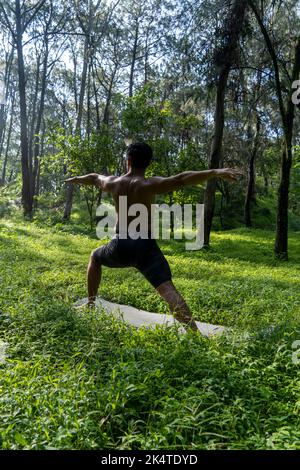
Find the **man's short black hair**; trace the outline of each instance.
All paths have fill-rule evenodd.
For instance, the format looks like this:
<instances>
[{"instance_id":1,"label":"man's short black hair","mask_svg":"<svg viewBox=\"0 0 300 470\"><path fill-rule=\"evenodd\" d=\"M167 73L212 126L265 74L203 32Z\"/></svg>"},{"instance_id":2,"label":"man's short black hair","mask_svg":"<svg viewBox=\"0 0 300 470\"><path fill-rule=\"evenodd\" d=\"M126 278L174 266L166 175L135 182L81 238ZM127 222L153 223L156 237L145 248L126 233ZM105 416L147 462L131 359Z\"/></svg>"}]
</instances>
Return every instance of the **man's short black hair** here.
<instances>
[{"instance_id":1,"label":"man's short black hair","mask_svg":"<svg viewBox=\"0 0 300 470\"><path fill-rule=\"evenodd\" d=\"M127 158L130 157L132 167L135 168L144 169L148 167L151 162L153 156L153 152L151 146L143 142L138 142L132 144L128 146L127 151Z\"/></svg>"}]
</instances>

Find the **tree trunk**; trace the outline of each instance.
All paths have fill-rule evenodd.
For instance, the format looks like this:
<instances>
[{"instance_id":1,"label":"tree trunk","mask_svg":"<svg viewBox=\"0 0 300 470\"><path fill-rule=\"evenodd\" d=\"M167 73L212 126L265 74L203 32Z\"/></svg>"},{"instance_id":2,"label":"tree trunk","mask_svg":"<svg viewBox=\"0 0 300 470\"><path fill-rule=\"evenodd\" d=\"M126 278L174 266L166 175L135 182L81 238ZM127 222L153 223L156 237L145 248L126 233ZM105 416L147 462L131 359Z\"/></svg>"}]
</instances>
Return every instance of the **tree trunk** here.
<instances>
[{"instance_id":1,"label":"tree trunk","mask_svg":"<svg viewBox=\"0 0 300 470\"><path fill-rule=\"evenodd\" d=\"M5 135L6 125L6 118L5 105L4 103L0 103L0 156L2 153Z\"/></svg>"},{"instance_id":2,"label":"tree trunk","mask_svg":"<svg viewBox=\"0 0 300 470\"><path fill-rule=\"evenodd\" d=\"M89 34L86 34L84 48L84 58L82 75L81 80L80 94L79 98L78 109L76 124L76 133L80 135L81 123L82 123L83 109L85 92L85 88L87 77L88 66L89 58ZM73 185L69 184L67 187L66 202L63 216L63 220L69 220L71 215L73 201L74 189ZM90 34L90 28L89 31Z\"/></svg>"},{"instance_id":3,"label":"tree trunk","mask_svg":"<svg viewBox=\"0 0 300 470\"><path fill-rule=\"evenodd\" d=\"M209 166L210 169L219 168L222 158L222 144L224 125L224 103L225 93L229 72L229 68L225 67L219 75L216 100L216 105L214 121L215 129L211 149L210 163ZM210 235L215 206L216 179L212 179L207 181L207 183L204 198L204 206L205 210L204 217L204 245L209 245Z\"/></svg>"},{"instance_id":4,"label":"tree trunk","mask_svg":"<svg viewBox=\"0 0 300 470\"><path fill-rule=\"evenodd\" d=\"M10 81L11 71L14 54L14 45L13 43L10 53L5 53L5 69L4 80L3 80L6 90L3 97L3 101L0 105L0 154L1 156L4 146L5 135L7 116L7 107L6 105L8 101L10 90L8 85ZM14 89L11 94L14 96Z\"/></svg>"},{"instance_id":5,"label":"tree trunk","mask_svg":"<svg viewBox=\"0 0 300 470\"><path fill-rule=\"evenodd\" d=\"M108 127L109 121L109 112L113 86L116 72L117 72L117 68L115 68L112 74L107 92L106 102L103 117L103 123L107 125Z\"/></svg>"},{"instance_id":6,"label":"tree trunk","mask_svg":"<svg viewBox=\"0 0 300 470\"><path fill-rule=\"evenodd\" d=\"M84 48L84 57L82 74L81 78L80 93L79 97L78 110L76 122L76 132L80 134L81 125L82 121L85 92L87 77L89 58L89 39L88 34L85 39Z\"/></svg>"},{"instance_id":7,"label":"tree trunk","mask_svg":"<svg viewBox=\"0 0 300 470\"><path fill-rule=\"evenodd\" d=\"M264 178L264 194L267 196L269 193L269 182L268 177L265 173Z\"/></svg>"},{"instance_id":8,"label":"tree trunk","mask_svg":"<svg viewBox=\"0 0 300 470\"><path fill-rule=\"evenodd\" d=\"M23 34L22 29L22 21L20 5L20 0L15 1L16 8L15 12L16 18L16 39L15 37L17 53L18 73L19 99L20 105L21 147L21 155L22 177L22 200L24 216L32 218L33 200L32 175L31 164L29 157L28 132L28 124L26 98L26 86L24 64L22 37Z\"/></svg>"},{"instance_id":9,"label":"tree trunk","mask_svg":"<svg viewBox=\"0 0 300 470\"><path fill-rule=\"evenodd\" d=\"M134 73L136 58L137 52L138 36L139 30L138 21L136 20L135 34L134 38L134 42L132 54L132 58L130 71L129 86L129 97L132 97L133 95L134 77Z\"/></svg>"},{"instance_id":10,"label":"tree trunk","mask_svg":"<svg viewBox=\"0 0 300 470\"><path fill-rule=\"evenodd\" d=\"M43 155L44 151L44 144L45 140L44 139L45 123L43 119L43 123L41 127L42 131L42 137L39 143L40 150L39 151L39 157L37 160L37 164L35 180L35 187L34 200L33 205L34 203L34 209L36 210L38 206L38 198L40 191L40 176L41 164L40 166L41 161L40 160Z\"/></svg>"},{"instance_id":11,"label":"tree trunk","mask_svg":"<svg viewBox=\"0 0 300 470\"><path fill-rule=\"evenodd\" d=\"M91 64L89 64L88 69L87 88L87 108L86 127L86 134L88 138L88 141L90 141L91 127Z\"/></svg>"},{"instance_id":12,"label":"tree trunk","mask_svg":"<svg viewBox=\"0 0 300 470\"><path fill-rule=\"evenodd\" d=\"M47 80L48 60L49 49L48 44L48 37L46 34L44 38L45 48L45 54L43 64L40 100L37 117L35 131L33 157L34 155L33 170L34 193L35 197L38 193L37 186L36 182L39 169L40 145L40 135L41 125L44 113L45 97Z\"/></svg>"},{"instance_id":13,"label":"tree trunk","mask_svg":"<svg viewBox=\"0 0 300 470\"><path fill-rule=\"evenodd\" d=\"M275 247L274 245L275 256L281 259L288 259L288 215L289 195L290 173L292 162L292 147L295 113L295 106L292 100L292 91L291 89L286 108L286 113L283 117L283 124L285 137L284 148L282 153L281 168L281 177L278 192L277 220L276 227ZM291 80L292 82L299 78L300 70L300 36L299 36L295 47L294 62Z\"/></svg>"},{"instance_id":14,"label":"tree trunk","mask_svg":"<svg viewBox=\"0 0 300 470\"><path fill-rule=\"evenodd\" d=\"M259 117L257 114L256 126L256 130L250 156L248 163L248 182L246 195L244 209L244 220L246 227L252 227L251 208L251 204L254 200L255 178L255 161L257 154L259 143L260 121Z\"/></svg>"},{"instance_id":15,"label":"tree trunk","mask_svg":"<svg viewBox=\"0 0 300 470\"><path fill-rule=\"evenodd\" d=\"M149 62L149 52L148 47L149 31L147 30L145 45L145 53L144 70L144 84L145 86L148 82Z\"/></svg>"},{"instance_id":16,"label":"tree trunk","mask_svg":"<svg viewBox=\"0 0 300 470\"><path fill-rule=\"evenodd\" d=\"M276 236L275 241L275 253L278 258L283 259L288 259L288 213L289 191L290 173L292 158L292 151L291 147L285 146L282 153L281 168L281 175L280 184L278 190L277 222Z\"/></svg>"},{"instance_id":17,"label":"tree trunk","mask_svg":"<svg viewBox=\"0 0 300 470\"><path fill-rule=\"evenodd\" d=\"M8 159L8 155L12 130L13 121L14 113L15 93L14 91L12 97L11 112L10 119L7 136L6 147L3 164L2 170L1 183L3 185L5 184L6 174L7 165Z\"/></svg>"},{"instance_id":18,"label":"tree trunk","mask_svg":"<svg viewBox=\"0 0 300 470\"><path fill-rule=\"evenodd\" d=\"M94 69L92 65L93 79L93 86L95 101L96 119L96 129L98 133L100 132L101 124L99 106L98 93L96 85Z\"/></svg>"},{"instance_id":19,"label":"tree trunk","mask_svg":"<svg viewBox=\"0 0 300 470\"><path fill-rule=\"evenodd\" d=\"M40 59L40 55L38 55L37 63L37 67L35 83L34 95L33 97L31 109L29 107L28 114L31 118L29 136L29 157L31 162L33 162L34 143L35 137L35 126L37 111L38 94L40 79L40 67L41 63Z\"/></svg>"},{"instance_id":20,"label":"tree trunk","mask_svg":"<svg viewBox=\"0 0 300 470\"><path fill-rule=\"evenodd\" d=\"M266 43L272 61L274 72L275 86L284 135L284 146L282 154L281 167L281 178L278 190L277 220L276 229L275 244L274 248L275 256L281 259L288 259L288 216L289 188L290 172L292 160L292 143L294 127L295 106L292 100L293 89L291 87L285 108L282 92L282 85L280 77L279 61L271 38L265 26L261 15L256 5L252 0L247 0L256 18ZM295 47L293 65L290 81L292 83L299 78L300 68L300 36L298 36Z\"/></svg>"}]
</instances>

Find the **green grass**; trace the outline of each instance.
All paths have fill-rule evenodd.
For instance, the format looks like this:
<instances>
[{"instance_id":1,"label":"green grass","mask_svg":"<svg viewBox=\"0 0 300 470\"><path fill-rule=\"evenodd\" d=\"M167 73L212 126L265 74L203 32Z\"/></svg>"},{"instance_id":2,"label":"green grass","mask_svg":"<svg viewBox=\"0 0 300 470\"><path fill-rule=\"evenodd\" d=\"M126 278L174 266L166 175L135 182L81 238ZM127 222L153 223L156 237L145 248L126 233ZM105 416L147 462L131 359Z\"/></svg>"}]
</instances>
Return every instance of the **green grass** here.
<instances>
[{"instance_id":1,"label":"green grass","mask_svg":"<svg viewBox=\"0 0 300 470\"><path fill-rule=\"evenodd\" d=\"M175 329L160 327L153 331L129 327L98 311L86 314L72 309L72 302L85 296L85 271L90 252L100 243L83 233L74 234L32 224L17 223L1 220L0 225L0 338L7 343L7 359L0 367L0 446L4 449L160 449L300 449L299 366L292 362L292 343L300 338L300 234L295 232L290 235L290 262L278 262L273 257L273 232L243 229L214 233L212 237L212 250L186 253L183 242L173 241L161 243L174 275L174 281L186 298L196 319L229 326L234 330L232 336L209 340L193 334L178 335ZM116 270L104 269L101 295L107 299L162 313L166 312L166 306L138 272L132 269ZM245 329L251 334L246 338L242 333Z\"/></svg>"}]
</instances>

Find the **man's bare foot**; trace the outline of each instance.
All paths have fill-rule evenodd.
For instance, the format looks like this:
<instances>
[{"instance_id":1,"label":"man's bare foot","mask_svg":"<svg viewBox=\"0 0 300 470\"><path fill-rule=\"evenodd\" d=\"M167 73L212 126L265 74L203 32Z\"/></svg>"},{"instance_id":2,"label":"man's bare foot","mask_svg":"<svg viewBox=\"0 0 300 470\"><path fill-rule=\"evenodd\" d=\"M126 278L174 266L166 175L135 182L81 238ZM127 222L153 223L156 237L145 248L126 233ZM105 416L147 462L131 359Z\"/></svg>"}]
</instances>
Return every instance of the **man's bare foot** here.
<instances>
[{"instance_id":1,"label":"man's bare foot","mask_svg":"<svg viewBox=\"0 0 300 470\"><path fill-rule=\"evenodd\" d=\"M86 301L82 304L78 305L73 308L77 309L91 309L95 308L96 304L95 306L95 301L93 300L88 300Z\"/></svg>"}]
</instances>

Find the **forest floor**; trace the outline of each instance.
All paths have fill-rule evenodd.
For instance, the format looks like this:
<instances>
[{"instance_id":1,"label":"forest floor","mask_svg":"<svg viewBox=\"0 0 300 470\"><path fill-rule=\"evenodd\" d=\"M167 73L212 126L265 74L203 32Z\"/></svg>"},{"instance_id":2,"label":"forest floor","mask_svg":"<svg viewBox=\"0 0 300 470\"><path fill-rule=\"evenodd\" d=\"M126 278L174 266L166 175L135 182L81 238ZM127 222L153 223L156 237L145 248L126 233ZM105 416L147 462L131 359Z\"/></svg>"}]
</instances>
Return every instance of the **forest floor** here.
<instances>
[{"instance_id":1,"label":"forest floor","mask_svg":"<svg viewBox=\"0 0 300 470\"><path fill-rule=\"evenodd\" d=\"M290 233L290 261L279 262L273 258L273 233L268 231L239 229L212 234L212 249L187 253L182 241L163 241L161 246L170 264L176 285L186 298L196 319L233 328L233 336L207 339L195 334L178 335L175 328L160 327L153 331L129 327L100 311L86 312L75 310L72 306L76 300L85 296L85 272L90 252L100 243L83 233L72 234L60 229L4 220L0 224L0 340L6 344L6 356L0 365L0 448L5 449L289 449L300 448L300 403L299 399L300 357L292 342L300 339L300 233ZM167 313L166 306L138 272L132 269L112 270L104 271L100 295L106 299L155 312Z\"/></svg>"}]
</instances>

